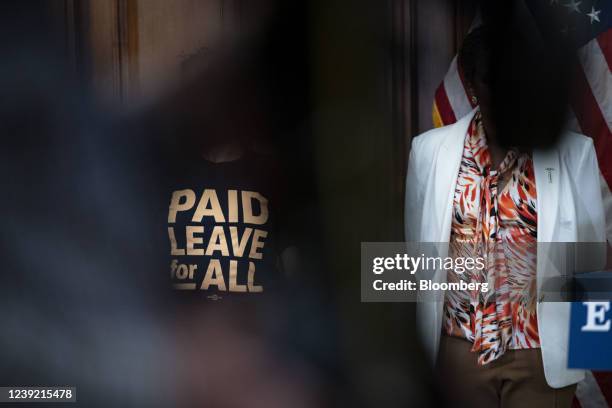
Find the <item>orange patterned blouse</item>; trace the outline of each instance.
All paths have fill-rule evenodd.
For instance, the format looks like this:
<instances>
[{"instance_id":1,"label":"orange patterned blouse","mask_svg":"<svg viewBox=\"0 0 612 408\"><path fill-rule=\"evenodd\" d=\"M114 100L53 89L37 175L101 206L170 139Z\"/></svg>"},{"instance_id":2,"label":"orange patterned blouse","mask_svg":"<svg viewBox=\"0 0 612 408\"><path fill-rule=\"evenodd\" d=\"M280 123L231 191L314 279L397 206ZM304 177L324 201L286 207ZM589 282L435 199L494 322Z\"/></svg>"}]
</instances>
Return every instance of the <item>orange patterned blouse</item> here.
<instances>
[{"instance_id":1,"label":"orange patterned blouse","mask_svg":"<svg viewBox=\"0 0 612 408\"><path fill-rule=\"evenodd\" d=\"M448 282L488 282L489 291L447 291L445 297L443 334L464 338L473 343L472 351L477 353L478 364L484 365L497 359L508 349L539 348L539 340L536 313L536 253L537 231L536 190L532 158L530 154L510 150L496 171L492 168L480 112L477 112L468 129L455 191L449 255L456 257L471 257L482 256L485 260L485 268L468 270L460 274L453 271L448 271ZM499 192L499 180L507 180Z\"/></svg>"}]
</instances>

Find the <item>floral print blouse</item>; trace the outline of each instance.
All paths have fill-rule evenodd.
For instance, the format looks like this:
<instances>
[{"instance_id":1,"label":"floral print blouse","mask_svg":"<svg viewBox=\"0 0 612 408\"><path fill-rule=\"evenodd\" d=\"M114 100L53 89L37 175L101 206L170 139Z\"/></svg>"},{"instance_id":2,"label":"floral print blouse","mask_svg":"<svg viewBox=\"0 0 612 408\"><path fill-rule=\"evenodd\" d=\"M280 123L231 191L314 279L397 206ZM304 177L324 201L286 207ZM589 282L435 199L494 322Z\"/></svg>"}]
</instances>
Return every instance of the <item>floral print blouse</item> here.
<instances>
[{"instance_id":1,"label":"floral print blouse","mask_svg":"<svg viewBox=\"0 0 612 408\"><path fill-rule=\"evenodd\" d=\"M492 168L480 111L477 112L469 127L466 137L455 192L450 244L450 255L456 257L484 257L485 268L468 270L462 273L448 271L448 282L488 282L489 291L447 291L445 296L443 333L465 339L473 343L472 351L476 353L478 364L484 365L499 358L508 349L539 348L539 340L536 313L536 252L537 236L536 187L531 154L510 150L497 170Z\"/></svg>"}]
</instances>

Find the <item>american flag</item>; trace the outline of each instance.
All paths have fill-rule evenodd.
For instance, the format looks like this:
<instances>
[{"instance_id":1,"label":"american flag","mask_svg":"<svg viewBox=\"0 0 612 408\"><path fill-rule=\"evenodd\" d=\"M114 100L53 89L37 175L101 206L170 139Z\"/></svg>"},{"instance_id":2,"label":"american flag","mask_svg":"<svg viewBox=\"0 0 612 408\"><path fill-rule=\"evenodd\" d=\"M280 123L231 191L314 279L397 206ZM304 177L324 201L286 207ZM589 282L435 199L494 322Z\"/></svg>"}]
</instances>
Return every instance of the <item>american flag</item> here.
<instances>
[{"instance_id":1,"label":"american flag","mask_svg":"<svg viewBox=\"0 0 612 408\"><path fill-rule=\"evenodd\" d=\"M612 228L612 195L610 191L612 184L612 30L612 0L535 0L524 2L541 30L554 29L572 36L578 44L577 56L580 65L576 77L577 92L571 103L571 114L567 124L570 129L584 134L593 138L602 177L602 188L605 199L607 224L610 238ZM433 117L434 126L438 127L451 124L472 110L474 106L466 93L463 77L455 56L443 81L437 89L434 96ZM612 407L612 372L587 372L586 379L578 385L573 406L585 408ZM562 24L551 27L553 20ZM478 16L474 22L473 27L479 24Z\"/></svg>"}]
</instances>

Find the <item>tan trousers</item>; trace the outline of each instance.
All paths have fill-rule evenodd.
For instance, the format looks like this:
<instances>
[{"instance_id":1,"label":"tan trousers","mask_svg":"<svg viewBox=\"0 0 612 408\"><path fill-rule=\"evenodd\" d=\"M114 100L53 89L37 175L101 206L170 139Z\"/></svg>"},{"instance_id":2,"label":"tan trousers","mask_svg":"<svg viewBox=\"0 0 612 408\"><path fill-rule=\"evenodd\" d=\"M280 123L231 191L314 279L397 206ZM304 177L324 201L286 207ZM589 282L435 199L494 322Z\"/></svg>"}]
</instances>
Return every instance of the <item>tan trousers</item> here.
<instances>
[{"instance_id":1,"label":"tan trousers","mask_svg":"<svg viewBox=\"0 0 612 408\"><path fill-rule=\"evenodd\" d=\"M476 354L470 351L472 344L464 339L442 335L437 367L440 382L452 406L479 407L499 407L503 408L524 407L550 408L557 407L571 407L576 385L555 389L549 386L545 379L540 349L514 350L506 351L504 355L495 361L483 366L478 366Z\"/></svg>"}]
</instances>

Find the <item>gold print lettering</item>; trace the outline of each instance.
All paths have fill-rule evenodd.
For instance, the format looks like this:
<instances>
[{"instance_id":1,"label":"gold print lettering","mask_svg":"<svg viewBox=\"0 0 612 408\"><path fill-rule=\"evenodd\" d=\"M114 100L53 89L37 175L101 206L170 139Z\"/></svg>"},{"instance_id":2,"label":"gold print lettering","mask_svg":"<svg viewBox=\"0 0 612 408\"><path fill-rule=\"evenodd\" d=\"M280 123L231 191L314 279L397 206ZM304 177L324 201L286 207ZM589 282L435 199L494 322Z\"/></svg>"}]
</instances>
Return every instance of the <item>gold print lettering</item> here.
<instances>
[{"instance_id":1,"label":"gold print lettering","mask_svg":"<svg viewBox=\"0 0 612 408\"><path fill-rule=\"evenodd\" d=\"M242 191L241 194L243 210L243 218L244 222L257 225L261 225L266 223L268 219L268 200L258 192ZM253 214L252 200L257 200L260 204L260 213L257 215Z\"/></svg>"},{"instance_id":2,"label":"gold print lettering","mask_svg":"<svg viewBox=\"0 0 612 408\"><path fill-rule=\"evenodd\" d=\"M243 284L241 285L237 283L237 276L238 260L230 260L229 279L229 287L230 292L247 292L247 286Z\"/></svg>"},{"instance_id":3,"label":"gold print lettering","mask_svg":"<svg viewBox=\"0 0 612 408\"><path fill-rule=\"evenodd\" d=\"M254 283L255 273L255 266L253 262L249 262L248 277L248 290L249 292L258 293L263 292L263 287L259 285L255 285Z\"/></svg>"},{"instance_id":4,"label":"gold print lettering","mask_svg":"<svg viewBox=\"0 0 612 408\"><path fill-rule=\"evenodd\" d=\"M251 191L227 190L227 208L222 208L217 193L214 189L204 189L200 198L192 189L175 190L171 197L168 215L168 224L177 223L178 213L190 211L192 225L180 225L186 229L179 234L185 234L185 241L180 241L183 248L179 247L174 226L167 226L172 256L223 256L224 267L230 265L224 277L224 269L221 264L221 259L209 259L207 268L200 286L200 290L209 290L212 286L223 292L250 292L259 293L264 291L263 286L255 283L256 266L252 260L262 260L268 231L251 227L227 224L241 222L257 226L266 224L269 218L268 200L258 192ZM170 264L170 272L174 287L178 289L196 289L197 283L193 282L198 264L181 264L176 258ZM213 217L215 225L210 230L201 223L204 217ZM249 257L247 275L245 280L243 267ZM237 259L228 259L230 256L234 258L243 258L244 261ZM229 243L226 235L229 228Z\"/></svg>"},{"instance_id":5,"label":"gold print lettering","mask_svg":"<svg viewBox=\"0 0 612 408\"><path fill-rule=\"evenodd\" d=\"M203 237L196 237L195 234L204 232L204 226L194 226L188 225L190 226L186 226L186 251L187 255L204 255L204 248L194 248L195 244L203 244Z\"/></svg>"},{"instance_id":6,"label":"gold print lettering","mask_svg":"<svg viewBox=\"0 0 612 408\"><path fill-rule=\"evenodd\" d=\"M232 245L233 256L238 257L242 257L244 253L247 244L253 230L252 228L245 228L241 240L238 235L238 228L234 226L229 227Z\"/></svg>"},{"instance_id":7,"label":"gold print lettering","mask_svg":"<svg viewBox=\"0 0 612 408\"><path fill-rule=\"evenodd\" d=\"M168 218L168 222L172 223L176 222L176 216L179 211L185 211L191 209L195 203L196 196L194 191L190 189L183 190L178 190L173 192L169 208ZM181 198L185 198L184 202L181 203Z\"/></svg>"},{"instance_id":8,"label":"gold print lettering","mask_svg":"<svg viewBox=\"0 0 612 408\"><path fill-rule=\"evenodd\" d=\"M195 264L190 264L189 267L189 279L192 280L194 279L194 273L197 268L197 265Z\"/></svg>"},{"instance_id":9,"label":"gold print lettering","mask_svg":"<svg viewBox=\"0 0 612 408\"><path fill-rule=\"evenodd\" d=\"M254 259L262 259L263 254L257 250L264 247L263 239L268 235L267 231L263 230L256 229L254 233L251 245L251 249L249 254L249 258Z\"/></svg>"},{"instance_id":10,"label":"gold print lettering","mask_svg":"<svg viewBox=\"0 0 612 408\"><path fill-rule=\"evenodd\" d=\"M177 278L182 280L187 278L188 276L189 270L187 265L185 264L179 264L178 267L176 274L176 276Z\"/></svg>"},{"instance_id":11,"label":"gold print lettering","mask_svg":"<svg viewBox=\"0 0 612 408\"><path fill-rule=\"evenodd\" d=\"M222 226L215 226L212 232L209 243L206 250L206 256L210 256L213 255L214 251L220 251L223 256L229 256L229 251L224 231Z\"/></svg>"},{"instance_id":12,"label":"gold print lettering","mask_svg":"<svg viewBox=\"0 0 612 408\"><path fill-rule=\"evenodd\" d=\"M178 249L177 246L177 242L175 237L174 228L172 227L168 227L168 232L169 238L171 245L171 255L174 256L185 255L185 250L183 249Z\"/></svg>"},{"instance_id":13,"label":"gold print lettering","mask_svg":"<svg viewBox=\"0 0 612 408\"><path fill-rule=\"evenodd\" d=\"M198 223L202 222L202 218L205 216L213 216L216 223L221 223L225 222L225 218L217 195L215 189L205 189L200 200L192 218L192 221Z\"/></svg>"},{"instance_id":14,"label":"gold print lettering","mask_svg":"<svg viewBox=\"0 0 612 408\"><path fill-rule=\"evenodd\" d=\"M227 291L221 268L220 261L216 259L211 259L209 263L208 267L201 285L201 290L207 290L211 285L217 286L219 291Z\"/></svg>"},{"instance_id":15,"label":"gold print lettering","mask_svg":"<svg viewBox=\"0 0 612 408\"><path fill-rule=\"evenodd\" d=\"M188 265L184 264L178 264L178 260L174 259L171 263L171 279L177 278L182 280L188 278L193 281L195 271L197 270L197 264L191 264Z\"/></svg>"},{"instance_id":16,"label":"gold print lettering","mask_svg":"<svg viewBox=\"0 0 612 408\"><path fill-rule=\"evenodd\" d=\"M238 201L237 190L228 190L228 222L233 223L238 222Z\"/></svg>"},{"instance_id":17,"label":"gold print lettering","mask_svg":"<svg viewBox=\"0 0 612 408\"><path fill-rule=\"evenodd\" d=\"M173 259L170 266L171 278L173 279L175 278L177 269L178 267L178 261L177 259Z\"/></svg>"}]
</instances>

